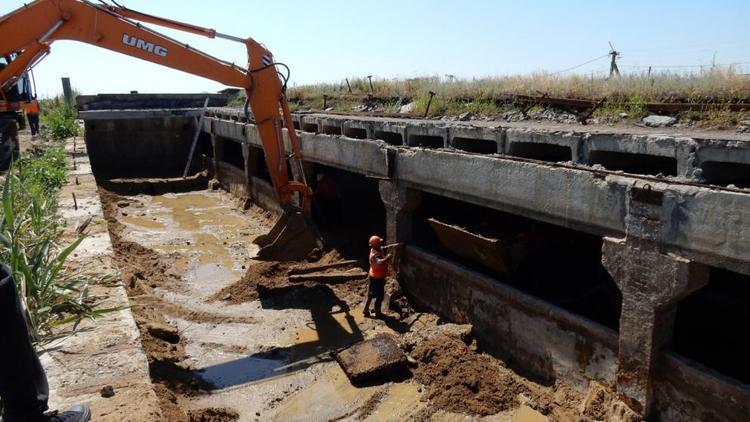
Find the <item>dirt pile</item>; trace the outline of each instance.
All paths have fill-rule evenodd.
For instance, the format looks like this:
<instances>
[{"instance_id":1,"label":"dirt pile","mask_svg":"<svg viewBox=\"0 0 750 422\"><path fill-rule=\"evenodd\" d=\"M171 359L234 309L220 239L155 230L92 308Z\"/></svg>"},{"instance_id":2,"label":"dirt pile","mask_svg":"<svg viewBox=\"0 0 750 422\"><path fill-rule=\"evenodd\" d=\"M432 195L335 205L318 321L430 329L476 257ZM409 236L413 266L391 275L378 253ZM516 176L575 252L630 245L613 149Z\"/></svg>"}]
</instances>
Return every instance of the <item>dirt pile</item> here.
<instances>
[{"instance_id":1,"label":"dirt pile","mask_svg":"<svg viewBox=\"0 0 750 422\"><path fill-rule=\"evenodd\" d=\"M473 338L472 325L443 323L435 314L421 314L411 325L410 331L400 338L401 345L418 366L413 371L416 379L427 387L425 396L434 406L424 411L430 414L437 410L466 414L486 416L513 409L523 404L546 416L552 421L588 421L603 420L621 422L636 422L641 420L636 414L617 398L609 388L592 381L587 392L583 394L559 382L550 385L537 383L516 373L494 357L480 353Z\"/></svg>"},{"instance_id":2,"label":"dirt pile","mask_svg":"<svg viewBox=\"0 0 750 422\"><path fill-rule=\"evenodd\" d=\"M240 280L222 289L213 295L209 300L215 301L222 300L232 304L238 304L259 299L259 290L279 288L289 285L287 275L290 265L286 263L275 261L257 261L248 267L247 271Z\"/></svg>"},{"instance_id":3,"label":"dirt pile","mask_svg":"<svg viewBox=\"0 0 750 422\"><path fill-rule=\"evenodd\" d=\"M192 410L188 411L189 422L233 422L239 420L239 414L234 410L227 408L207 408L203 409Z\"/></svg>"},{"instance_id":4,"label":"dirt pile","mask_svg":"<svg viewBox=\"0 0 750 422\"><path fill-rule=\"evenodd\" d=\"M606 387L595 382L592 382L586 395L580 407L584 416L593 420L603 420L617 422L638 422L643 419L621 401L617 399L611 390Z\"/></svg>"},{"instance_id":5,"label":"dirt pile","mask_svg":"<svg viewBox=\"0 0 750 422\"><path fill-rule=\"evenodd\" d=\"M427 386L427 396L437 408L452 412L485 416L516 407L518 394L526 392L526 387L515 382L510 371L499 366L496 360L488 356L475 353L468 345L458 338L441 333L414 348L411 356L419 362L414 374L417 380Z\"/></svg>"},{"instance_id":6,"label":"dirt pile","mask_svg":"<svg viewBox=\"0 0 750 422\"><path fill-rule=\"evenodd\" d=\"M289 278L290 272L298 272L338 262L345 261L335 249L323 254L319 259L312 259L307 262L255 261L247 268L246 272L240 280L224 288L212 296L209 300L216 301L223 301L233 304L237 304L275 295L287 294L290 288L295 286L304 287L312 287L316 282L290 282ZM367 278L363 278L330 285L332 289L338 297L350 304L356 304L364 298ZM341 267L320 271L326 273L341 271Z\"/></svg>"}]
</instances>

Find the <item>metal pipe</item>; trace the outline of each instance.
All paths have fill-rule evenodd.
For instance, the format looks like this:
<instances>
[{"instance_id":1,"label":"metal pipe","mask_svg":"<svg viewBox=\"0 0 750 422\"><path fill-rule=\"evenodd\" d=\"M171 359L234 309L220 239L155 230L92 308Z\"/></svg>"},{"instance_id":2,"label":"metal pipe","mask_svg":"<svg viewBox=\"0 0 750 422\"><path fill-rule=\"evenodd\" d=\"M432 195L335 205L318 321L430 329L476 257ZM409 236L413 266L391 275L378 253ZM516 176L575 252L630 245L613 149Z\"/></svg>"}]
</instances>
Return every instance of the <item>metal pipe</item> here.
<instances>
[{"instance_id":1,"label":"metal pipe","mask_svg":"<svg viewBox=\"0 0 750 422\"><path fill-rule=\"evenodd\" d=\"M183 179L187 177L188 172L191 165L193 156L199 136L202 130L203 122L209 102L209 97L206 97L202 111L199 119L198 120L198 124L191 146L187 162L183 174Z\"/></svg>"},{"instance_id":2,"label":"metal pipe","mask_svg":"<svg viewBox=\"0 0 750 422\"><path fill-rule=\"evenodd\" d=\"M217 32L215 34L216 38L220 38L224 39L241 43L245 43L245 39Z\"/></svg>"},{"instance_id":3,"label":"metal pipe","mask_svg":"<svg viewBox=\"0 0 750 422\"><path fill-rule=\"evenodd\" d=\"M39 43L43 43L65 22L62 19L58 21L40 38L38 40Z\"/></svg>"}]
</instances>

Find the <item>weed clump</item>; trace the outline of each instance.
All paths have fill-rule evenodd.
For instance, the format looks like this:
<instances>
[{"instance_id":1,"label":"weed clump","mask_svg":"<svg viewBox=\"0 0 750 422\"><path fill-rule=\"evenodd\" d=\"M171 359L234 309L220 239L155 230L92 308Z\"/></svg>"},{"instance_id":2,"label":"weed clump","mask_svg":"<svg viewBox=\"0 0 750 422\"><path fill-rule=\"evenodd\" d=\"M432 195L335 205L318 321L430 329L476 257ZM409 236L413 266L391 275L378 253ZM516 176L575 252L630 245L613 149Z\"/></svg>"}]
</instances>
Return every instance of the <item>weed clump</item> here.
<instances>
[{"instance_id":1,"label":"weed clump","mask_svg":"<svg viewBox=\"0 0 750 422\"><path fill-rule=\"evenodd\" d=\"M79 135L79 128L76 119L76 112L74 107L68 103L54 100L46 103L43 109L42 119L45 124L45 128L42 133L44 137L54 140L59 141L75 136Z\"/></svg>"},{"instance_id":2,"label":"weed clump","mask_svg":"<svg viewBox=\"0 0 750 422\"><path fill-rule=\"evenodd\" d=\"M71 322L78 322L85 318L93 317L112 310L99 308L99 303L89 297L89 279L76 272L70 271L65 265L67 259L79 245L86 235L81 234L67 246L59 243L63 225L57 213L57 193L66 181L66 163L63 148L53 148L42 151L38 150L15 163L6 175L2 190L0 214L0 260L8 266L16 283L32 338L37 343L51 340L61 333L55 333L55 328Z\"/></svg>"}]
</instances>

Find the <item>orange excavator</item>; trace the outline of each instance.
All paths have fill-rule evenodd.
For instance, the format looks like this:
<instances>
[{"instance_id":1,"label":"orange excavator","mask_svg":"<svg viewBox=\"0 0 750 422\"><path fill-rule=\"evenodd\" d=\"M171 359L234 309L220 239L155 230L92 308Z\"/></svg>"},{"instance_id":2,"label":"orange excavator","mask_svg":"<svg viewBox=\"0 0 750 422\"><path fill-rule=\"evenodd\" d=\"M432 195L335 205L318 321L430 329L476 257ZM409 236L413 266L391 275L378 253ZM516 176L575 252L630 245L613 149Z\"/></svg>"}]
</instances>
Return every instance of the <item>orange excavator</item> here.
<instances>
[{"instance_id":1,"label":"orange excavator","mask_svg":"<svg viewBox=\"0 0 750 422\"><path fill-rule=\"evenodd\" d=\"M83 42L220 82L225 85L245 89L247 98L245 112L249 108L262 141L267 166L283 213L271 231L255 241L262 247L258 255L264 258L277 258L300 259L316 246L320 246L320 239L309 217L312 192L305 179L301 163L302 156L299 140L293 128L285 93L289 70L285 65L275 62L272 54L262 45L251 38L244 39L220 33L215 30L139 12L114 3L95 3L85 0L36 0L0 18L0 56L5 58L5 66L0 66L0 111L11 111L23 104L24 98L13 97L13 92L20 92L28 85L26 73L50 52L51 44L57 40L71 40ZM142 22L213 38L219 38L245 44L248 55L248 64L246 68L218 59L143 26ZM283 134L283 127L287 127L291 150L287 152ZM15 129L15 122L6 125Z\"/></svg>"}]
</instances>

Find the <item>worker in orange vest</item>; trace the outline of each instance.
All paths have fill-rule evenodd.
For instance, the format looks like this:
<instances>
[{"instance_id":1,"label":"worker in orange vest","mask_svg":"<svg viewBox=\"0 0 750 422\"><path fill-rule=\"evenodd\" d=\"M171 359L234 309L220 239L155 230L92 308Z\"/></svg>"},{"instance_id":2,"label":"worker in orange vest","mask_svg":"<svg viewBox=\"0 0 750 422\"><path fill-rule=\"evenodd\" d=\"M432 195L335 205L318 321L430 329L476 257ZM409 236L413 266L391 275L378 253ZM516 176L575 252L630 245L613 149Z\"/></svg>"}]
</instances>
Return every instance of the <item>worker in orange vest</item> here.
<instances>
[{"instance_id":1,"label":"worker in orange vest","mask_svg":"<svg viewBox=\"0 0 750 422\"><path fill-rule=\"evenodd\" d=\"M383 246L383 239L378 236L372 236L369 240L370 251L369 254L369 263L370 267L368 277L368 292L364 310L364 316L370 316L369 309L371 300L375 298L375 313L377 317L383 315L381 309L384 296L384 290L386 278L388 275L388 262L391 258L391 254L386 254L386 250L392 246Z\"/></svg>"},{"instance_id":2,"label":"worker in orange vest","mask_svg":"<svg viewBox=\"0 0 750 422\"><path fill-rule=\"evenodd\" d=\"M27 118L30 128L32 137L39 133L39 120L40 106L35 96L34 96L31 101L26 105L25 109Z\"/></svg>"}]
</instances>

